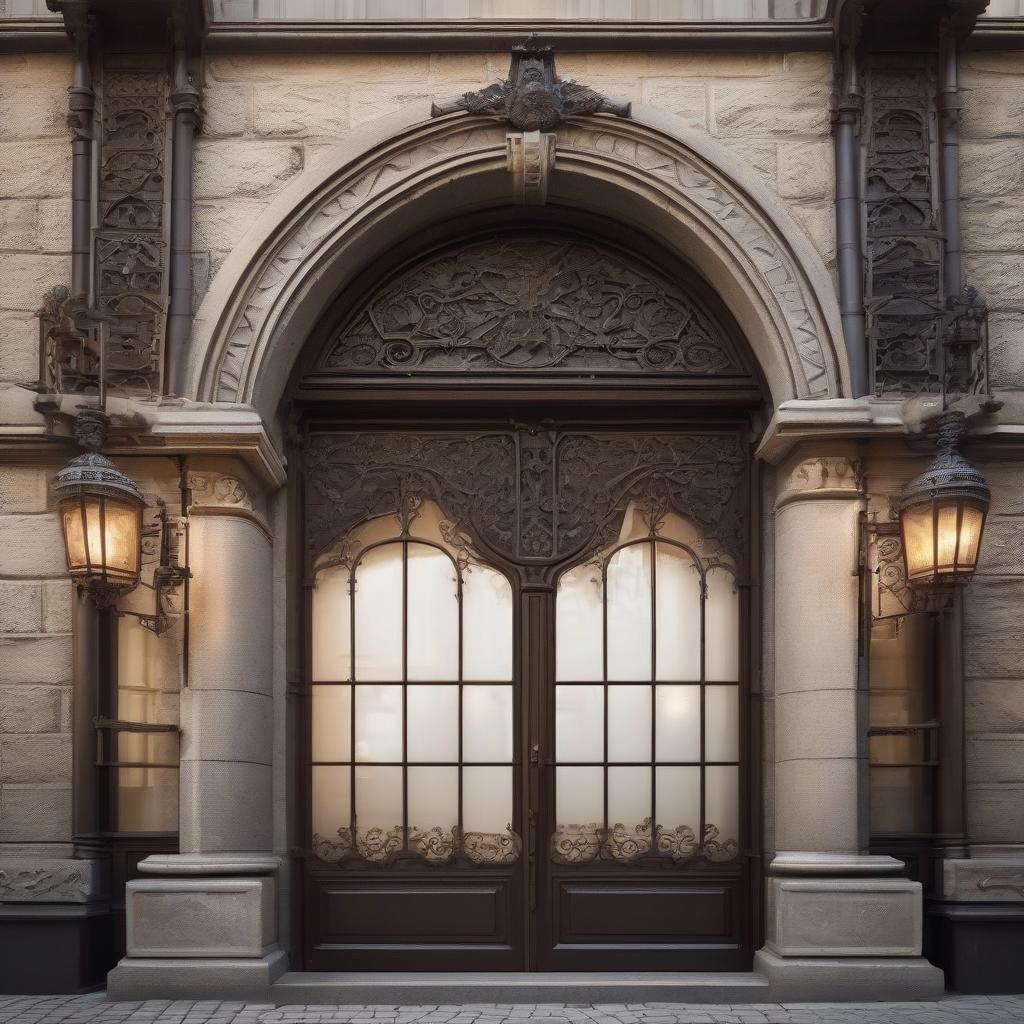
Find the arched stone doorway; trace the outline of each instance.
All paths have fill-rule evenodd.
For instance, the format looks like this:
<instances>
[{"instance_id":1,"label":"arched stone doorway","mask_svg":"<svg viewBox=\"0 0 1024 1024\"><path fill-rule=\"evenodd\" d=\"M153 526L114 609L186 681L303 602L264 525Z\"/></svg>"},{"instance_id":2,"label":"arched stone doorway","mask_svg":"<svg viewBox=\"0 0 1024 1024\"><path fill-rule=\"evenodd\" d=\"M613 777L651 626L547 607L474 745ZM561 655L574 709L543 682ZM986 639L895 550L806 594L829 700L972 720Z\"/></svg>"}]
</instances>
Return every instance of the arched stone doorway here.
<instances>
[{"instance_id":1,"label":"arched stone doorway","mask_svg":"<svg viewBox=\"0 0 1024 1024\"><path fill-rule=\"evenodd\" d=\"M289 389L304 513L303 575L310 589L305 633L305 741L298 764L304 967L313 970L736 970L750 967L758 887L751 852L759 847L757 773L750 756L752 644L752 428L763 419L761 375L734 318L699 272L652 241L613 222L556 208L541 216L497 209L421 231L344 289L312 332Z\"/></svg>"}]
</instances>

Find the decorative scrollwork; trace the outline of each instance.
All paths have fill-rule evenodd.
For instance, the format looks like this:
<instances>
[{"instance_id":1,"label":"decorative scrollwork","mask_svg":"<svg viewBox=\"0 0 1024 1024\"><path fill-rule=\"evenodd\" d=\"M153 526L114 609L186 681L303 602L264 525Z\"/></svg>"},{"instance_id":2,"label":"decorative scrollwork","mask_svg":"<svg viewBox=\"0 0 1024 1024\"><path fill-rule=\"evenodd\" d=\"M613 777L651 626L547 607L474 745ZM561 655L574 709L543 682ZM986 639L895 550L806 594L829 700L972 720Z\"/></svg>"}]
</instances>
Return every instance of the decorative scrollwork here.
<instances>
[{"instance_id":1,"label":"decorative scrollwork","mask_svg":"<svg viewBox=\"0 0 1024 1024\"><path fill-rule=\"evenodd\" d=\"M637 259L569 237L546 234L479 240L428 257L380 288L330 339L317 372L457 372L462 373L546 371L565 373L647 373L751 379L725 329L701 302Z\"/></svg>"},{"instance_id":2,"label":"decorative scrollwork","mask_svg":"<svg viewBox=\"0 0 1024 1024\"><path fill-rule=\"evenodd\" d=\"M571 865L591 863L598 858L602 847L603 827L597 823L559 825L550 840L550 856L555 863Z\"/></svg>"},{"instance_id":3,"label":"decorative scrollwork","mask_svg":"<svg viewBox=\"0 0 1024 1024\"><path fill-rule=\"evenodd\" d=\"M446 831L437 825L425 831L414 826L409 839L410 849L431 864L442 865L447 864L453 860L458 850L458 829L454 826Z\"/></svg>"},{"instance_id":4,"label":"decorative scrollwork","mask_svg":"<svg viewBox=\"0 0 1024 1024\"><path fill-rule=\"evenodd\" d=\"M347 828L339 828L335 838L328 838L317 833L313 834L312 848L315 855L322 860L328 863L338 863L352 856L355 848L351 830Z\"/></svg>"},{"instance_id":5,"label":"decorative scrollwork","mask_svg":"<svg viewBox=\"0 0 1024 1024\"><path fill-rule=\"evenodd\" d=\"M647 817L643 822L631 828L620 823L616 823L606 830L606 834L602 847L602 858L621 864L631 864L651 854L651 835L652 829L651 818Z\"/></svg>"},{"instance_id":6,"label":"decorative scrollwork","mask_svg":"<svg viewBox=\"0 0 1024 1024\"><path fill-rule=\"evenodd\" d=\"M712 862L729 862L738 856L738 842L732 838L721 838L719 827L709 823L705 825L703 843L698 843L695 829L683 824L672 828L657 826L652 844L652 820L647 818L633 827L618 823L606 828L597 823L558 825L549 842L549 853L553 863L570 866L580 866L600 861L607 861L627 865L643 862L654 865L658 861L682 864L701 856Z\"/></svg>"},{"instance_id":7,"label":"decorative scrollwork","mask_svg":"<svg viewBox=\"0 0 1024 1024\"><path fill-rule=\"evenodd\" d=\"M699 846L694 828L684 825L680 825L672 829L659 826L657 830L656 845L656 851L659 856L667 857L675 863L685 863L697 855Z\"/></svg>"},{"instance_id":8,"label":"decorative scrollwork","mask_svg":"<svg viewBox=\"0 0 1024 1024\"><path fill-rule=\"evenodd\" d=\"M707 860L714 862L724 862L734 860L738 855L739 849L737 840L732 838L721 838L719 827L708 822L705 826L702 847L702 853Z\"/></svg>"},{"instance_id":9,"label":"decorative scrollwork","mask_svg":"<svg viewBox=\"0 0 1024 1024\"><path fill-rule=\"evenodd\" d=\"M462 840L462 852L468 860L476 865L499 866L512 864L519 860L522 850L522 840L509 825L504 833L466 832Z\"/></svg>"},{"instance_id":10,"label":"decorative scrollwork","mask_svg":"<svg viewBox=\"0 0 1024 1024\"><path fill-rule=\"evenodd\" d=\"M356 831L356 846L359 856L367 862L381 864L388 863L404 850L405 829L400 824L387 829L380 827L372 827L364 831Z\"/></svg>"}]
</instances>

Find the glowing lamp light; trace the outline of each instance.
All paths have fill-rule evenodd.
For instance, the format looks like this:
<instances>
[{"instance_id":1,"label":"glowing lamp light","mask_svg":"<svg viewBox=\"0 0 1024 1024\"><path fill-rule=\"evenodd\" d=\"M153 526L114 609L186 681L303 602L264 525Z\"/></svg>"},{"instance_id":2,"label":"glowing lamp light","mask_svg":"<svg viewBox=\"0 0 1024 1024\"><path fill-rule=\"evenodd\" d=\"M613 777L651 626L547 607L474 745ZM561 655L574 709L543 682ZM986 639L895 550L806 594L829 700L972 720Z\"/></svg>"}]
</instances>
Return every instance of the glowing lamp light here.
<instances>
[{"instance_id":1,"label":"glowing lamp light","mask_svg":"<svg viewBox=\"0 0 1024 1024\"><path fill-rule=\"evenodd\" d=\"M981 539L990 502L990 490L981 472L960 454L958 446L966 425L962 413L948 413L938 420L937 454L931 466L904 487L900 508L900 523L908 581L914 586L924 588L964 582L973 575L977 567Z\"/></svg>"}]
</instances>

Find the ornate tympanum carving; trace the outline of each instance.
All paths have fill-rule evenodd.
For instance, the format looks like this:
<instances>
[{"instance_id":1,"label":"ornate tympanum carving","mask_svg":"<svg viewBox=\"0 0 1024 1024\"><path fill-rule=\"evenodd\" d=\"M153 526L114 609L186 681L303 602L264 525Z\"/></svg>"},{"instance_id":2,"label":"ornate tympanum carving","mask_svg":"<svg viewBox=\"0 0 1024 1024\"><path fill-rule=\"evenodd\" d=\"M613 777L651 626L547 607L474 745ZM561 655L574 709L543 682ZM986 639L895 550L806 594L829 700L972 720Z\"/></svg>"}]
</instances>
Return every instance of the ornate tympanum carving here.
<instances>
[{"instance_id":1,"label":"ornate tympanum carving","mask_svg":"<svg viewBox=\"0 0 1024 1024\"><path fill-rule=\"evenodd\" d=\"M552 565L587 551L600 549L615 537L629 501L678 512L740 563L745 548L743 503L747 454L736 432L664 433L589 432L521 427L475 432L348 431L312 434L305 449L307 541L311 561L360 523L377 516L400 513L414 497L433 500L444 510L454 531L467 533L482 549L525 568Z\"/></svg>"},{"instance_id":2,"label":"ornate tympanum carving","mask_svg":"<svg viewBox=\"0 0 1024 1024\"><path fill-rule=\"evenodd\" d=\"M513 47L508 78L478 91L468 92L448 103L433 103L431 114L435 117L461 110L477 115L500 117L518 131L553 131L564 118L605 112L621 117L630 117L631 106L629 102L610 99L583 85L557 77L553 48L540 44L534 35L521 44Z\"/></svg>"},{"instance_id":3,"label":"ornate tympanum carving","mask_svg":"<svg viewBox=\"0 0 1024 1024\"><path fill-rule=\"evenodd\" d=\"M320 361L318 373L414 372L505 373L538 370L582 374L666 373L699 377L750 377L725 329L699 300L633 257L570 237L543 235L514 236L482 239L435 254L403 272L382 287L331 338Z\"/></svg>"}]
</instances>

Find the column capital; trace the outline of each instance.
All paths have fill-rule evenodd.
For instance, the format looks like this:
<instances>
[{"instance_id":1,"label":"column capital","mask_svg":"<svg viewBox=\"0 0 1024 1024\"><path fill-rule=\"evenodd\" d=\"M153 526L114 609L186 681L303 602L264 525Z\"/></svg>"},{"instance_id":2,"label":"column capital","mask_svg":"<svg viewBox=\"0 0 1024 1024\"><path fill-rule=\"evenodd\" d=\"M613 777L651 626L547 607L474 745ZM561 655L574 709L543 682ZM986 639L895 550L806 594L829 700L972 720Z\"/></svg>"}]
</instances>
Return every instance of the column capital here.
<instances>
[{"instance_id":1,"label":"column capital","mask_svg":"<svg viewBox=\"0 0 1024 1024\"><path fill-rule=\"evenodd\" d=\"M186 477L190 495L189 516L227 515L245 519L251 522L266 534L268 540L273 540L267 518L266 497L252 477L237 459L209 461L203 460L197 462L194 468L190 462Z\"/></svg>"},{"instance_id":2,"label":"column capital","mask_svg":"<svg viewBox=\"0 0 1024 1024\"><path fill-rule=\"evenodd\" d=\"M795 453L780 466L778 473L779 484L776 511L794 502L826 499L859 500L864 498L864 482L862 460L853 450L846 452L819 452L801 450Z\"/></svg>"}]
</instances>

